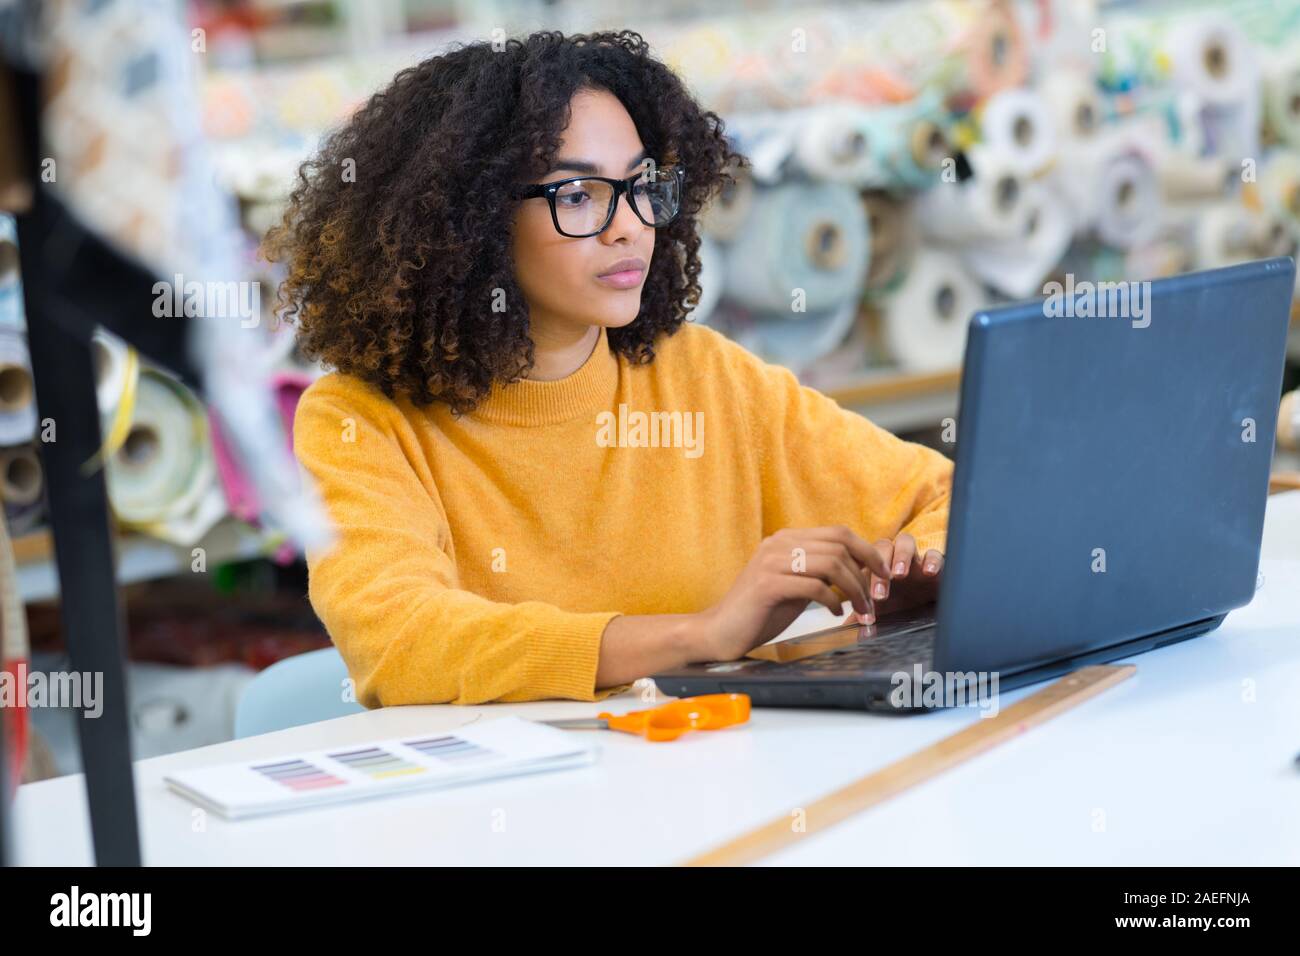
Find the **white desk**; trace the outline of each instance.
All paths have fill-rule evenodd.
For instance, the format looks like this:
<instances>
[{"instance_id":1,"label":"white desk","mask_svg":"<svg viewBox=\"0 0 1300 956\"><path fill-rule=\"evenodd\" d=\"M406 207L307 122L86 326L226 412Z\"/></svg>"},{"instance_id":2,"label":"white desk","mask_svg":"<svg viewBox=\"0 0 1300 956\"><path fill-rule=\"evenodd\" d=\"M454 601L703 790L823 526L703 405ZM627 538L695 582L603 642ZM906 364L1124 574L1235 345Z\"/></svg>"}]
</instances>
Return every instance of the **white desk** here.
<instances>
[{"instance_id":1,"label":"white desk","mask_svg":"<svg viewBox=\"0 0 1300 956\"><path fill-rule=\"evenodd\" d=\"M1300 864L1300 771L1293 762L1300 749L1300 492L1270 498L1260 591L1212 634L1136 657L1138 675L1026 735L766 861L785 864ZM979 719L976 708L900 718L849 712L755 709L749 726L658 745L618 733L600 733L602 759L590 768L232 823L208 814L205 831L194 831L194 806L163 787L161 776L175 769L445 729L507 713L543 718L636 708L641 702L631 693L606 705L561 702L473 707L433 706L390 708L136 763L145 862L152 864L671 864L713 847ZM88 817L80 774L20 787L16 808L19 863L50 865L90 863ZM1003 695L1004 707L1035 689L1025 688Z\"/></svg>"}]
</instances>

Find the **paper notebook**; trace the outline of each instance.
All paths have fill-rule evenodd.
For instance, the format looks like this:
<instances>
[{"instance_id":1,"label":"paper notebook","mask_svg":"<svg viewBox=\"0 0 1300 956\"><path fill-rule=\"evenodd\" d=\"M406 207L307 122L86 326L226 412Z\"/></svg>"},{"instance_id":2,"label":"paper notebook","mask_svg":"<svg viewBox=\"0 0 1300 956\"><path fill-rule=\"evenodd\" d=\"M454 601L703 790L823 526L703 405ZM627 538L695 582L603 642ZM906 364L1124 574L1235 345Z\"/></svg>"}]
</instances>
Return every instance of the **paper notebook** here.
<instances>
[{"instance_id":1,"label":"paper notebook","mask_svg":"<svg viewBox=\"0 0 1300 956\"><path fill-rule=\"evenodd\" d=\"M229 820L416 790L430 790L499 778L584 766L595 761L598 751L589 737L515 717L505 717L447 732L435 732L177 772L164 777L165 784L178 793Z\"/></svg>"}]
</instances>

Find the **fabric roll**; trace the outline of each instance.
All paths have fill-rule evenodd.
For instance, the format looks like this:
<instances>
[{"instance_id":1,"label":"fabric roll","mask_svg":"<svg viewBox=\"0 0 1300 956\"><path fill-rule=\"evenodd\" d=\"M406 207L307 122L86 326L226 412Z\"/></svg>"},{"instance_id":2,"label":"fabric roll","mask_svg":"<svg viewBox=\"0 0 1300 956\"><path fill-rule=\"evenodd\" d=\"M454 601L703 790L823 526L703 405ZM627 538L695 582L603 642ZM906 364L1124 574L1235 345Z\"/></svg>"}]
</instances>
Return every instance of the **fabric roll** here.
<instances>
[{"instance_id":1,"label":"fabric roll","mask_svg":"<svg viewBox=\"0 0 1300 956\"><path fill-rule=\"evenodd\" d=\"M86 464L88 470L97 471L121 448L129 434L138 391L140 363L137 351L103 328L98 328L91 338L92 365L95 378L97 405L100 413L103 438L101 446Z\"/></svg>"},{"instance_id":2,"label":"fabric roll","mask_svg":"<svg viewBox=\"0 0 1300 956\"><path fill-rule=\"evenodd\" d=\"M981 141L1006 159L1011 168L1024 175L1032 175L1050 164L1056 155L1058 137L1051 107L1047 99L1038 92L1028 89L1011 89L996 93L979 110L979 124Z\"/></svg>"},{"instance_id":3,"label":"fabric roll","mask_svg":"<svg viewBox=\"0 0 1300 956\"><path fill-rule=\"evenodd\" d=\"M1300 155L1287 151L1276 151L1265 160L1259 179L1259 193L1264 206L1278 214L1289 218L1300 226Z\"/></svg>"},{"instance_id":4,"label":"fabric roll","mask_svg":"<svg viewBox=\"0 0 1300 956\"><path fill-rule=\"evenodd\" d=\"M1028 51L1013 4L1000 0L946 0L936 3L892 4L893 19L882 14L873 19L878 36L877 62L891 65L892 71L913 81L917 88L936 87L943 89L949 101L971 103L984 100L1003 90L1021 86L1027 78L1029 66Z\"/></svg>"},{"instance_id":5,"label":"fabric roll","mask_svg":"<svg viewBox=\"0 0 1300 956\"><path fill-rule=\"evenodd\" d=\"M0 288L0 328L20 332L25 330L25 312L20 287L15 284L5 288Z\"/></svg>"},{"instance_id":6,"label":"fabric roll","mask_svg":"<svg viewBox=\"0 0 1300 956\"><path fill-rule=\"evenodd\" d=\"M955 254L934 248L925 248L918 251L903 282L896 291L882 299L880 313L882 339L887 351L905 370L930 371L960 367L964 353L967 323L972 314L984 304L984 295L979 285L967 272Z\"/></svg>"},{"instance_id":7,"label":"fabric roll","mask_svg":"<svg viewBox=\"0 0 1300 956\"><path fill-rule=\"evenodd\" d=\"M97 400L101 416L111 421L125 400L133 395L139 379L139 364L132 351L123 340L101 328L93 335L91 345L93 367L95 376Z\"/></svg>"},{"instance_id":8,"label":"fabric roll","mask_svg":"<svg viewBox=\"0 0 1300 956\"><path fill-rule=\"evenodd\" d=\"M1202 16L1188 15L1170 20L1162 50L1171 59L1171 80L1178 89L1191 93L1207 103L1219 106L1238 105L1257 96L1258 79L1250 46L1243 32L1227 16L1208 14Z\"/></svg>"},{"instance_id":9,"label":"fabric roll","mask_svg":"<svg viewBox=\"0 0 1300 956\"><path fill-rule=\"evenodd\" d=\"M748 171L732 168L734 182L725 185L702 213L701 223L704 233L715 240L724 243L734 240L744 227L753 204L755 188L752 176Z\"/></svg>"},{"instance_id":10,"label":"fabric roll","mask_svg":"<svg viewBox=\"0 0 1300 956\"><path fill-rule=\"evenodd\" d=\"M944 129L945 115L935 95L931 93L904 104L863 106L838 103L798 110L744 114L732 117L727 124L734 147L749 157L753 179L760 184L776 184L793 177L850 185L859 188L921 188L937 183L944 159L952 154Z\"/></svg>"},{"instance_id":11,"label":"fabric roll","mask_svg":"<svg viewBox=\"0 0 1300 956\"><path fill-rule=\"evenodd\" d=\"M985 99L1003 90L1020 86L1027 78L1029 66L1027 47L1011 3L998 1L984 5L967 3L965 13L972 18L957 46L964 64L964 87L977 99Z\"/></svg>"},{"instance_id":12,"label":"fabric roll","mask_svg":"<svg viewBox=\"0 0 1300 956\"><path fill-rule=\"evenodd\" d=\"M838 129L826 130L829 119L822 121L822 128L810 125L798 131L796 155L802 169L811 177L850 184L859 188L892 189L928 187L939 181L942 163L954 153L945 134L943 113L935 96L926 95L908 103L839 112L840 122Z\"/></svg>"},{"instance_id":13,"label":"fabric roll","mask_svg":"<svg viewBox=\"0 0 1300 956\"><path fill-rule=\"evenodd\" d=\"M1253 213L1256 222L1255 237L1255 253L1258 258L1296 257L1300 249L1299 234L1290 219L1274 211L1266 210L1258 210Z\"/></svg>"},{"instance_id":14,"label":"fabric roll","mask_svg":"<svg viewBox=\"0 0 1300 956\"><path fill-rule=\"evenodd\" d=\"M0 293L18 283L20 267L16 225L11 215L0 212Z\"/></svg>"},{"instance_id":15,"label":"fabric roll","mask_svg":"<svg viewBox=\"0 0 1300 956\"><path fill-rule=\"evenodd\" d=\"M1222 202L1199 210L1194 227L1195 262L1198 268L1213 268L1247 261L1256 257L1262 242L1262 224L1244 205L1233 202Z\"/></svg>"},{"instance_id":16,"label":"fabric roll","mask_svg":"<svg viewBox=\"0 0 1300 956\"><path fill-rule=\"evenodd\" d=\"M815 179L847 184L859 187L886 183L892 178L885 158L898 150L895 141L899 131L890 123L874 123L871 111L843 105L833 105L812 111L804 117L792 117L794 129L793 159L806 174Z\"/></svg>"},{"instance_id":17,"label":"fabric roll","mask_svg":"<svg viewBox=\"0 0 1300 956\"><path fill-rule=\"evenodd\" d=\"M233 452L224 426L216 412L209 412L214 460L227 509L235 517L251 524L258 524L263 507L254 484L242 468ZM274 373L270 382L276 413L284 430L288 447L292 450L292 430L297 404L313 380L312 375L290 370Z\"/></svg>"},{"instance_id":18,"label":"fabric roll","mask_svg":"<svg viewBox=\"0 0 1300 956\"><path fill-rule=\"evenodd\" d=\"M748 349L770 361L783 365L800 375L842 344L852 328L859 312L858 297L852 297L831 308L794 314L788 312L754 312L724 329L726 333Z\"/></svg>"},{"instance_id":19,"label":"fabric roll","mask_svg":"<svg viewBox=\"0 0 1300 956\"><path fill-rule=\"evenodd\" d=\"M1067 208L1042 183L1032 182L1027 185L1025 226L1022 233L1014 238L971 244L960 249L961 261L975 277L1001 294L1016 299L1030 298L1042 294L1044 280L1060 263L1072 240L1074 224Z\"/></svg>"},{"instance_id":20,"label":"fabric roll","mask_svg":"<svg viewBox=\"0 0 1300 956\"><path fill-rule=\"evenodd\" d=\"M24 333L13 329L0 327L0 446L18 445L34 439L37 427L37 410L30 358Z\"/></svg>"},{"instance_id":21,"label":"fabric roll","mask_svg":"<svg viewBox=\"0 0 1300 956\"><path fill-rule=\"evenodd\" d=\"M1102 97L1090 73L1078 68L1057 68L1049 65L1041 84L1041 90L1063 149L1094 137L1102 127L1107 111Z\"/></svg>"},{"instance_id":22,"label":"fabric roll","mask_svg":"<svg viewBox=\"0 0 1300 956\"><path fill-rule=\"evenodd\" d=\"M866 292L873 296L892 289L902 280L915 239L912 228L910 205L905 201L883 191L871 191L863 193L862 200L868 218L868 232L870 239L869 266L866 279Z\"/></svg>"},{"instance_id":23,"label":"fabric roll","mask_svg":"<svg viewBox=\"0 0 1300 956\"><path fill-rule=\"evenodd\" d=\"M885 149L883 160L891 175L884 182L863 184L894 189L926 189L939 182L944 162L953 157L955 151L945 131L947 117L938 94L933 90L924 92L908 103L877 109L874 114L876 125L888 125L891 130L890 136L878 139Z\"/></svg>"},{"instance_id":24,"label":"fabric roll","mask_svg":"<svg viewBox=\"0 0 1300 956\"><path fill-rule=\"evenodd\" d=\"M791 167L802 125L813 111L791 111L768 110L731 113L726 120L726 134L734 151L746 157L748 164L745 172L759 186L777 184L786 177Z\"/></svg>"},{"instance_id":25,"label":"fabric roll","mask_svg":"<svg viewBox=\"0 0 1300 956\"><path fill-rule=\"evenodd\" d=\"M1121 248L1128 248L1150 237L1158 228L1160 204L1158 181L1150 160L1139 151L1134 150L1115 154L1107 158L1098 171L1096 180L1100 204L1095 222L1097 233L1104 241Z\"/></svg>"},{"instance_id":26,"label":"fabric roll","mask_svg":"<svg viewBox=\"0 0 1300 956\"><path fill-rule=\"evenodd\" d=\"M233 450L225 427L216 411L209 408L209 426L212 439L214 459L227 510L233 517L255 526L259 522L260 506L255 488L241 466Z\"/></svg>"},{"instance_id":27,"label":"fabric roll","mask_svg":"<svg viewBox=\"0 0 1300 956\"><path fill-rule=\"evenodd\" d=\"M1300 148L1300 48L1283 53L1275 53L1270 56L1264 68L1263 81L1263 108L1267 124L1274 138L1293 148Z\"/></svg>"},{"instance_id":28,"label":"fabric roll","mask_svg":"<svg viewBox=\"0 0 1300 956\"><path fill-rule=\"evenodd\" d=\"M216 470L205 409L181 383L162 373L146 367L140 371L136 400L128 433L120 448L107 461L107 480L110 502L119 521L126 526L187 547L194 544L204 536L226 511L216 480Z\"/></svg>"},{"instance_id":29,"label":"fabric roll","mask_svg":"<svg viewBox=\"0 0 1300 956\"><path fill-rule=\"evenodd\" d=\"M1186 152L1165 144L1157 153L1157 171L1163 199L1168 203L1197 202L1220 199L1235 191L1241 181L1241 169L1227 157L1190 155Z\"/></svg>"},{"instance_id":30,"label":"fabric roll","mask_svg":"<svg viewBox=\"0 0 1300 956\"><path fill-rule=\"evenodd\" d=\"M0 495L11 534L17 536L25 534L37 527L44 518L44 480L43 469L37 447L30 443L17 446L0 448Z\"/></svg>"},{"instance_id":31,"label":"fabric roll","mask_svg":"<svg viewBox=\"0 0 1300 956\"><path fill-rule=\"evenodd\" d=\"M16 225L12 217L0 211L0 329L15 329L20 330L25 327Z\"/></svg>"},{"instance_id":32,"label":"fabric roll","mask_svg":"<svg viewBox=\"0 0 1300 956\"><path fill-rule=\"evenodd\" d=\"M1151 154L1139 146L1128 129L1112 129L1064 153L1058 163L1058 174L1054 186L1068 201L1081 231L1096 235L1104 242L1123 248L1129 248L1150 241L1160 229L1163 206L1160 183Z\"/></svg>"},{"instance_id":33,"label":"fabric roll","mask_svg":"<svg viewBox=\"0 0 1300 956\"><path fill-rule=\"evenodd\" d=\"M990 239L1011 239L1020 234L1024 228L1026 182L1015 161L1002 150L980 145L968 151L973 174L964 181L941 183L920 195L915 205L919 228L927 239L948 245L975 242Z\"/></svg>"},{"instance_id":34,"label":"fabric roll","mask_svg":"<svg viewBox=\"0 0 1300 956\"><path fill-rule=\"evenodd\" d=\"M727 248L726 293L729 299L752 310L790 314L801 305L805 313L833 310L857 296L870 262L867 217L856 192L848 186L794 182L759 190L746 230Z\"/></svg>"}]
</instances>

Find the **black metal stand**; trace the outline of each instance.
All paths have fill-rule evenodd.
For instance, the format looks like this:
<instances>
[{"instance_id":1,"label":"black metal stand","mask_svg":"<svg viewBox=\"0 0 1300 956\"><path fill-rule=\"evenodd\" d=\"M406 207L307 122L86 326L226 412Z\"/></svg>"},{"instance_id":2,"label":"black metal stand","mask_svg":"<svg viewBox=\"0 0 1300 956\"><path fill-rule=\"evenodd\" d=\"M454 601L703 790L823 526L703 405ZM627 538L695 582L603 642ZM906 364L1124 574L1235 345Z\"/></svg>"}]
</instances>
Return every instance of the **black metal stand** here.
<instances>
[{"instance_id":1,"label":"black metal stand","mask_svg":"<svg viewBox=\"0 0 1300 956\"><path fill-rule=\"evenodd\" d=\"M16 218L27 326L40 423L53 422L55 441L41 441L49 515L59 575L63 632L73 672L102 675L103 709L99 718L79 718L78 729L97 865L139 866L141 857L131 756L123 615L119 604L104 472L83 475L82 466L100 448L101 438L90 345L96 323L104 326L174 373L201 394L199 376L187 355L188 325L186 318L158 319L152 313L154 276L83 227L42 185L37 187L32 209ZM40 184L39 83L35 74L12 70L30 181Z\"/></svg>"},{"instance_id":2,"label":"black metal stand","mask_svg":"<svg viewBox=\"0 0 1300 956\"><path fill-rule=\"evenodd\" d=\"M28 339L41 424L52 423L56 440L41 443L51 530L53 535L60 585L62 628L72 672L82 674L82 684L93 675L102 674L103 707L97 719L79 715L77 722L97 864L136 867L141 862L132 771L123 620L118 598L105 480L102 470L83 476L81 467L101 445L91 353L88 344L72 337L42 314L28 312Z\"/></svg>"}]
</instances>

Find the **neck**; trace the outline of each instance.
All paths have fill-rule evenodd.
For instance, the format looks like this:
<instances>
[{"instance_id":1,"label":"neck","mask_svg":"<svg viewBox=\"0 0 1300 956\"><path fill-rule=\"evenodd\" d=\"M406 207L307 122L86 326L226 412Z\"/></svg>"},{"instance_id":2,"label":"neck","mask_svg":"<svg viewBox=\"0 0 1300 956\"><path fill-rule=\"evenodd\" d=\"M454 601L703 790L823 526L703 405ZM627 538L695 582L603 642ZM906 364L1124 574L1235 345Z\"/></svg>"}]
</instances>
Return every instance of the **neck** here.
<instances>
[{"instance_id":1,"label":"neck","mask_svg":"<svg viewBox=\"0 0 1300 956\"><path fill-rule=\"evenodd\" d=\"M600 336L600 326L567 324L559 327L546 323L532 329L532 338L534 346L534 367L527 373L526 379L537 381L553 381L567 377L582 367L590 356Z\"/></svg>"},{"instance_id":2,"label":"neck","mask_svg":"<svg viewBox=\"0 0 1300 956\"><path fill-rule=\"evenodd\" d=\"M556 366L555 374L548 379L534 374L506 385L494 381L491 393L476 408L473 414L480 420L520 426L537 426L570 422L583 417L589 418L601 410L611 408L619 387L620 375L620 360L608 347L607 330L599 325L591 328L595 335L594 347L580 349L585 359L574 366L549 357L546 364ZM545 353L541 345L534 345L535 358L541 358ZM566 368L568 374L558 374Z\"/></svg>"}]
</instances>

